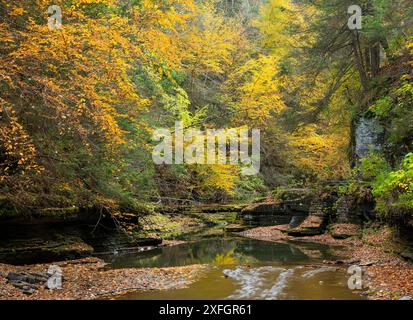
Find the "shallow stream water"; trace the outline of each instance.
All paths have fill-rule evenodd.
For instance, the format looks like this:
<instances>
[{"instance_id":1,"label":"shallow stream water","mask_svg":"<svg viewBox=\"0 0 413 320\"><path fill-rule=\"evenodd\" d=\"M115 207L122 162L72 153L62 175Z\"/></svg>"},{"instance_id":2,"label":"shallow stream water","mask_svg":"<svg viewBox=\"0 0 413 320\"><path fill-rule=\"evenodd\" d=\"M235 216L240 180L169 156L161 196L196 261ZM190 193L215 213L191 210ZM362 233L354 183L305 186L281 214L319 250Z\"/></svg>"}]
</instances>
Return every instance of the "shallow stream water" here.
<instances>
[{"instance_id":1,"label":"shallow stream water","mask_svg":"<svg viewBox=\"0 0 413 320\"><path fill-rule=\"evenodd\" d=\"M226 299L232 300L265 299L269 300L284 299L336 299L357 300L362 298L359 293L355 293L348 289L347 283L349 275L343 269L323 264L323 260L333 260L339 257L340 249L318 244L306 243L275 243L221 235L223 236L210 239L200 239L172 247L166 247L143 253L112 257L110 267L114 268L137 267L170 267L197 264L206 264L210 266L200 277L197 281L185 288L159 291L134 292L116 297L118 299Z\"/></svg>"}]
</instances>

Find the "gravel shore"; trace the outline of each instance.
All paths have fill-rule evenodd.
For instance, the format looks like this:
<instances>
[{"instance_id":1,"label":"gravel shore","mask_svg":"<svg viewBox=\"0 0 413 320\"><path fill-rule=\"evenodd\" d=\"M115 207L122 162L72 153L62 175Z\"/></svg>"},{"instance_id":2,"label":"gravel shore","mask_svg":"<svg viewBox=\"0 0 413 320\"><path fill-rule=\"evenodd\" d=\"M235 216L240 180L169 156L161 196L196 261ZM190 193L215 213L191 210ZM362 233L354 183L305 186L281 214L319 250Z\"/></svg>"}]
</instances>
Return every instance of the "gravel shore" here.
<instances>
[{"instance_id":1,"label":"gravel shore","mask_svg":"<svg viewBox=\"0 0 413 320\"><path fill-rule=\"evenodd\" d=\"M50 264L41 264L22 266L17 266L0 264L0 300L43 300L47 299L58 300L68 300L79 299L86 300L102 298L138 290L160 290L174 288L181 288L186 286L193 282L201 272L208 267L205 265L196 265L181 267L166 268L120 269L111 269L105 268L106 264L103 260L96 258L88 258L84 259L52 263L61 269L63 278L62 289L49 290L44 284L38 286L32 294L26 294L19 288L10 283L7 276L10 272L17 274L44 274L50 266Z\"/></svg>"}]
</instances>

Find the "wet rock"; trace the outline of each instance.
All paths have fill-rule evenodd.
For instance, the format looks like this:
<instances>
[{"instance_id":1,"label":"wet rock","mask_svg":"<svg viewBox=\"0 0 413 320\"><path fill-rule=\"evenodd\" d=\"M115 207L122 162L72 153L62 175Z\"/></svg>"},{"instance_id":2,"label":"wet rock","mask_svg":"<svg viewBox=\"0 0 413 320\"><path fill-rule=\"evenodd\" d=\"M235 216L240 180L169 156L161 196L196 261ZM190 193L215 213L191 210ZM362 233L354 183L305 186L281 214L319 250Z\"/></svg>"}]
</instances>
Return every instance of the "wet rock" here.
<instances>
[{"instance_id":1,"label":"wet rock","mask_svg":"<svg viewBox=\"0 0 413 320\"><path fill-rule=\"evenodd\" d=\"M143 247L139 247L138 250L140 252L148 251L153 250L157 247L151 246L145 246Z\"/></svg>"},{"instance_id":2,"label":"wet rock","mask_svg":"<svg viewBox=\"0 0 413 320\"><path fill-rule=\"evenodd\" d=\"M159 238L139 238L134 241L134 243L135 245L144 247L151 246L157 246L161 244L163 240Z\"/></svg>"}]
</instances>

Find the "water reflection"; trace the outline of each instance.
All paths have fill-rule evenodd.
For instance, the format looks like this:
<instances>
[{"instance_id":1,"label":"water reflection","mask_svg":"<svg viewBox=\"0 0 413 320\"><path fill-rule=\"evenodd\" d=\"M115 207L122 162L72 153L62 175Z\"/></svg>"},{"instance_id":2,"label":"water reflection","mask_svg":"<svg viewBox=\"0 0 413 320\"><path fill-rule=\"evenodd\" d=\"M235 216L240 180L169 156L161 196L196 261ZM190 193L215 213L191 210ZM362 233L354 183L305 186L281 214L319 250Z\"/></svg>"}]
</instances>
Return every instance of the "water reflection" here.
<instances>
[{"instance_id":1,"label":"water reflection","mask_svg":"<svg viewBox=\"0 0 413 320\"><path fill-rule=\"evenodd\" d=\"M311 243L276 243L240 238L216 238L200 240L172 247L160 248L150 252L120 256L113 259L110 266L115 268L130 267L167 267L197 264L210 264L210 269L202 277L187 288L156 291L133 292L117 297L117 299L230 299L236 300L253 299L361 299L360 295L353 293L347 286L347 276L345 272L330 266L323 266L322 259L337 259L333 248L324 245Z\"/></svg>"},{"instance_id":2,"label":"water reflection","mask_svg":"<svg viewBox=\"0 0 413 320\"><path fill-rule=\"evenodd\" d=\"M118 256L110 258L110 266L114 268L137 267L165 267L182 266L196 264L241 264L245 265L252 264L267 264L280 263L299 264L317 260L332 259L336 258L333 253L330 247L317 244L303 244L277 243L260 241L241 238L222 238L218 239L205 239L170 247L164 247L142 253L136 253Z\"/></svg>"}]
</instances>

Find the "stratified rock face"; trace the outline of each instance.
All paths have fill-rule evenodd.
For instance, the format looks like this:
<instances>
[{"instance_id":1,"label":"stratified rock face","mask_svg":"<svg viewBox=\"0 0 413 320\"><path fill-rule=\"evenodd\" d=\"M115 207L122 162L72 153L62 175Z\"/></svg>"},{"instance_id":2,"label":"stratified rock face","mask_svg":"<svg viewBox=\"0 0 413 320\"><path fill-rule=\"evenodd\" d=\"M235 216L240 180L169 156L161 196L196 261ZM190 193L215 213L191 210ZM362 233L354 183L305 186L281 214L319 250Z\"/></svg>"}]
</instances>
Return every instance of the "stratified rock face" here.
<instances>
[{"instance_id":1,"label":"stratified rock face","mask_svg":"<svg viewBox=\"0 0 413 320\"><path fill-rule=\"evenodd\" d=\"M242 210L242 214L246 215L247 214L253 215L256 214L279 214L288 213L289 209L284 206L284 204L276 203L260 203L258 204L253 204L247 207Z\"/></svg>"},{"instance_id":2,"label":"stratified rock face","mask_svg":"<svg viewBox=\"0 0 413 320\"><path fill-rule=\"evenodd\" d=\"M261 203L255 203L248 206L242 209L241 214L244 215L253 215L290 214L294 212L307 214L309 212L311 203L314 195L312 191L308 189L288 189L290 190L285 190L278 195L278 199Z\"/></svg>"},{"instance_id":3,"label":"stratified rock face","mask_svg":"<svg viewBox=\"0 0 413 320\"><path fill-rule=\"evenodd\" d=\"M39 261L45 261L49 262L54 261L64 260L72 258L80 258L88 256L92 254L94 250L92 246L88 245L80 236L65 234L65 237L57 233L43 239L39 237L32 237L11 239L5 243L4 239L0 239L0 262L23 264Z\"/></svg>"},{"instance_id":4,"label":"stratified rock face","mask_svg":"<svg viewBox=\"0 0 413 320\"><path fill-rule=\"evenodd\" d=\"M337 210L336 219L338 223L342 223L347 224L345 223L361 224L361 219L360 214L361 216L360 208L357 208L357 204L355 198L351 196L341 196L336 203Z\"/></svg>"},{"instance_id":5,"label":"stratified rock face","mask_svg":"<svg viewBox=\"0 0 413 320\"><path fill-rule=\"evenodd\" d=\"M322 201L317 201L315 200L311 206L309 215L297 228L287 230L287 234L291 236L297 237L314 236L319 235L323 233L328 222L327 220L328 218L324 209Z\"/></svg>"},{"instance_id":6,"label":"stratified rock face","mask_svg":"<svg viewBox=\"0 0 413 320\"><path fill-rule=\"evenodd\" d=\"M323 194L323 191L315 194L310 206L309 212L309 216L298 226L294 228L287 230L287 234L291 236L298 237L314 236L323 234L325 231L327 226L331 221L334 218L335 212L333 209L333 205L336 201L336 197L329 194Z\"/></svg>"},{"instance_id":7,"label":"stratified rock face","mask_svg":"<svg viewBox=\"0 0 413 320\"><path fill-rule=\"evenodd\" d=\"M356 161L356 164L359 164L360 159L367 157L371 151L380 151L382 148L384 134L384 130L378 121L374 118L370 118L363 116L355 123L354 142L354 157Z\"/></svg>"}]
</instances>

